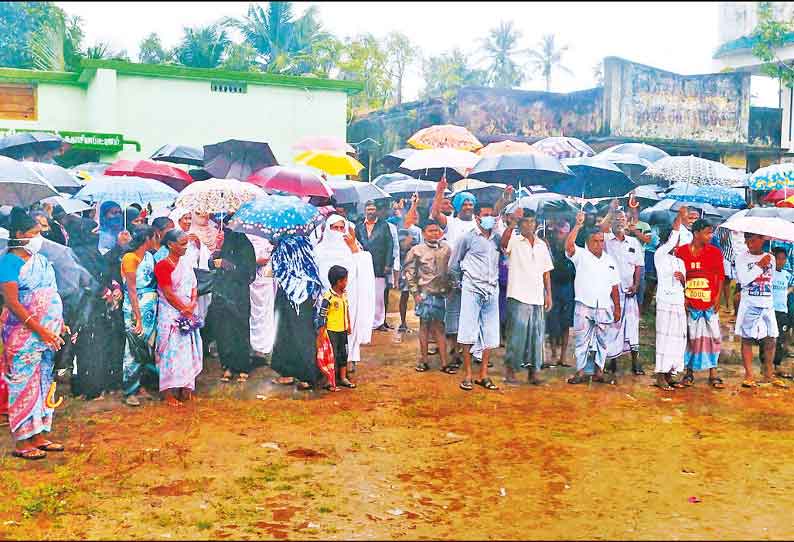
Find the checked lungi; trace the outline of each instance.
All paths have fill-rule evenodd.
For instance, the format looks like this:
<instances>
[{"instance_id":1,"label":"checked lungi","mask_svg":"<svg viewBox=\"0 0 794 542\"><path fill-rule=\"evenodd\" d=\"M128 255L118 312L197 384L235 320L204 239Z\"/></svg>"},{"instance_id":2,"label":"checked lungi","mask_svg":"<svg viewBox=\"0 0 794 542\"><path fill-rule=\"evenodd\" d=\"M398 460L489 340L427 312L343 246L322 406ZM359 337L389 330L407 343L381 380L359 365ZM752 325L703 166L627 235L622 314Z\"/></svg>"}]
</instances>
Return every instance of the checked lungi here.
<instances>
[{"instance_id":1,"label":"checked lungi","mask_svg":"<svg viewBox=\"0 0 794 542\"><path fill-rule=\"evenodd\" d=\"M721 334L718 314L709 308L708 310L689 310L687 317L687 328L688 332L687 349L685 357L685 364L687 368L697 371L716 368L721 349Z\"/></svg>"},{"instance_id":2,"label":"checked lungi","mask_svg":"<svg viewBox=\"0 0 794 542\"><path fill-rule=\"evenodd\" d=\"M655 373L676 373L684 370L684 362L687 346L687 315L683 304L670 304L662 302L657 299L655 328L656 334L656 356Z\"/></svg>"},{"instance_id":3,"label":"checked lungi","mask_svg":"<svg viewBox=\"0 0 794 542\"><path fill-rule=\"evenodd\" d=\"M577 370L584 370L588 374L592 374L594 370L593 366L589 363L590 353L593 352L592 361L602 370L604 366L607 354L607 335L610 324L614 321L611 309L603 308L594 308L577 301L575 306L574 321L575 351Z\"/></svg>"},{"instance_id":4,"label":"checked lungi","mask_svg":"<svg viewBox=\"0 0 794 542\"><path fill-rule=\"evenodd\" d=\"M519 370L524 362L532 363L535 369L539 371L543 365L544 359L545 313L543 305L526 304L512 298L507 298L508 326L505 359L505 364L515 371Z\"/></svg>"},{"instance_id":5,"label":"checked lungi","mask_svg":"<svg viewBox=\"0 0 794 542\"><path fill-rule=\"evenodd\" d=\"M610 325L607 337L607 359L616 358L627 352L639 350L639 307L637 295L627 296L622 290L619 294L619 298L621 309L621 317L619 321L615 322Z\"/></svg>"}]
</instances>

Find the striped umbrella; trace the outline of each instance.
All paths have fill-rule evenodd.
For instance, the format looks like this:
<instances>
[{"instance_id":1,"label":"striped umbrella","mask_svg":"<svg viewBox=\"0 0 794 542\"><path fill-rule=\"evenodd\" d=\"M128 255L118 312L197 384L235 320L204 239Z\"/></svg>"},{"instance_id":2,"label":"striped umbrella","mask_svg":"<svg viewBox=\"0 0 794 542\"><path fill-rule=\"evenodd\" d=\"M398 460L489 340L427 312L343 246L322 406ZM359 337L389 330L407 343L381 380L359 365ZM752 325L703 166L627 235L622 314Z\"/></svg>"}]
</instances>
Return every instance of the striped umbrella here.
<instances>
[{"instance_id":1,"label":"striped umbrella","mask_svg":"<svg viewBox=\"0 0 794 542\"><path fill-rule=\"evenodd\" d=\"M535 151L552 156L558 159L573 158L591 157L595 155L595 151L585 143L579 139L571 137L565 137L559 136L557 137L548 137L537 142L531 146Z\"/></svg>"}]
</instances>

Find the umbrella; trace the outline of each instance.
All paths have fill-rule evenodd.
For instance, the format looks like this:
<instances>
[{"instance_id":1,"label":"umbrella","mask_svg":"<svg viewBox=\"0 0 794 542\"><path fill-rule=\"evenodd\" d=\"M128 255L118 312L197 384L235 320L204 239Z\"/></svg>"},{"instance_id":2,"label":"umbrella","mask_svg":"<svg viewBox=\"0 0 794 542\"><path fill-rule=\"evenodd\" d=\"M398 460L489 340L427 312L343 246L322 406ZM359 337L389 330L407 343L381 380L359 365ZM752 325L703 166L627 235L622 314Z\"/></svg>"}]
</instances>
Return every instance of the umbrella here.
<instances>
[{"instance_id":1,"label":"umbrella","mask_svg":"<svg viewBox=\"0 0 794 542\"><path fill-rule=\"evenodd\" d=\"M778 201L775 205L780 208L794 208L794 195L792 195L785 199Z\"/></svg>"},{"instance_id":2,"label":"umbrella","mask_svg":"<svg viewBox=\"0 0 794 542\"><path fill-rule=\"evenodd\" d=\"M306 151L295 157L295 161L315 168L323 171L330 175L358 175L359 171L364 168L364 165L354 158L343 153L337 153L326 151Z\"/></svg>"},{"instance_id":3,"label":"umbrella","mask_svg":"<svg viewBox=\"0 0 794 542\"><path fill-rule=\"evenodd\" d=\"M644 184L672 184L679 181L702 185L716 185L730 186L740 183L745 180L745 175L735 171L721 163L696 157L691 156L673 156L662 159L654 163L642 174L640 182Z\"/></svg>"},{"instance_id":4,"label":"umbrella","mask_svg":"<svg viewBox=\"0 0 794 542\"><path fill-rule=\"evenodd\" d=\"M745 199L736 189L715 185L696 186L691 188L687 183L680 183L688 186L676 186L666 194L667 198L675 199L679 201L708 203L717 207L733 208L740 209L747 207Z\"/></svg>"},{"instance_id":5,"label":"umbrella","mask_svg":"<svg viewBox=\"0 0 794 542\"><path fill-rule=\"evenodd\" d=\"M642 173L651 165L650 161L632 154L609 152L604 151L595 156L617 165L633 182L638 182Z\"/></svg>"},{"instance_id":6,"label":"umbrella","mask_svg":"<svg viewBox=\"0 0 794 542\"><path fill-rule=\"evenodd\" d=\"M549 155L561 160L564 158L573 158L590 157L595 155L595 151L585 143L579 139L571 137L548 137L536 142L531 146L534 151Z\"/></svg>"},{"instance_id":7,"label":"umbrella","mask_svg":"<svg viewBox=\"0 0 794 542\"><path fill-rule=\"evenodd\" d=\"M0 156L0 204L27 207L46 197L57 196L58 192L44 179L30 168L25 166L24 163L5 156Z\"/></svg>"},{"instance_id":8,"label":"umbrella","mask_svg":"<svg viewBox=\"0 0 794 542\"><path fill-rule=\"evenodd\" d=\"M783 207L755 207L753 208L739 211L733 216L737 218L744 216L767 218L780 218L794 223L794 209Z\"/></svg>"},{"instance_id":9,"label":"umbrella","mask_svg":"<svg viewBox=\"0 0 794 542\"><path fill-rule=\"evenodd\" d=\"M439 181L443 176L452 181L460 180L464 177L463 172L473 167L478 161L477 155L471 152L447 148L437 148L417 151L404 161L398 170L414 177Z\"/></svg>"},{"instance_id":10,"label":"umbrella","mask_svg":"<svg viewBox=\"0 0 794 542\"><path fill-rule=\"evenodd\" d=\"M656 147L642 143L623 143L611 147L603 151L602 154L609 153L616 153L633 155L652 163L670 156L668 153Z\"/></svg>"},{"instance_id":11,"label":"umbrella","mask_svg":"<svg viewBox=\"0 0 794 542\"><path fill-rule=\"evenodd\" d=\"M517 142L510 140L501 141L492 143L478 150L477 153L482 157L508 154L538 153L530 144L523 142Z\"/></svg>"},{"instance_id":12,"label":"umbrella","mask_svg":"<svg viewBox=\"0 0 794 542\"><path fill-rule=\"evenodd\" d=\"M163 182L175 190L180 191L193 182L192 177L185 171L179 168L162 163L145 160L128 160L122 159L115 162L105 170L105 175L110 176L138 177L152 179Z\"/></svg>"},{"instance_id":13,"label":"umbrella","mask_svg":"<svg viewBox=\"0 0 794 542\"><path fill-rule=\"evenodd\" d=\"M522 185L539 184L545 185L561 180L573 177L573 173L556 158L540 154L508 154L481 158L469 173L469 177L483 181L510 184L518 187Z\"/></svg>"},{"instance_id":14,"label":"umbrella","mask_svg":"<svg viewBox=\"0 0 794 542\"><path fill-rule=\"evenodd\" d=\"M70 171L74 173L78 178L84 181L88 181L95 176L103 175L105 170L111 165L109 163L101 162L88 162L70 168Z\"/></svg>"},{"instance_id":15,"label":"umbrella","mask_svg":"<svg viewBox=\"0 0 794 542\"><path fill-rule=\"evenodd\" d=\"M319 196L330 197L333 193L331 189L322 178L308 171L280 166L272 166L256 171L245 180L260 187L269 193L280 192L292 194L300 197L307 196Z\"/></svg>"},{"instance_id":16,"label":"umbrella","mask_svg":"<svg viewBox=\"0 0 794 542\"><path fill-rule=\"evenodd\" d=\"M396 181L407 180L414 180L414 177L401 173L390 173L388 174L383 174L374 179L372 183L380 188L385 190L387 185L391 183Z\"/></svg>"},{"instance_id":17,"label":"umbrella","mask_svg":"<svg viewBox=\"0 0 794 542\"><path fill-rule=\"evenodd\" d=\"M499 183L483 183L484 186L473 188L459 190L455 190L455 193L465 191L469 192L476 197L479 204L488 207L493 207L504 193L506 185Z\"/></svg>"},{"instance_id":18,"label":"umbrella","mask_svg":"<svg viewBox=\"0 0 794 542\"><path fill-rule=\"evenodd\" d=\"M794 164L790 163L783 163L781 164L776 164L759 169L751 175L748 180L748 186L753 190L763 191L774 190L787 190L794 194Z\"/></svg>"},{"instance_id":19,"label":"umbrella","mask_svg":"<svg viewBox=\"0 0 794 542\"><path fill-rule=\"evenodd\" d=\"M43 203L48 203L54 206L60 206L66 214L74 214L93 209L93 206L86 203L78 199L68 198L61 196L51 196L40 201Z\"/></svg>"},{"instance_id":20,"label":"umbrella","mask_svg":"<svg viewBox=\"0 0 794 542\"><path fill-rule=\"evenodd\" d=\"M123 178L111 176L99 176L94 178L76 194L73 198L94 203L108 201L113 201L123 204L137 203L144 207L147 203L169 203L174 201L178 194L174 189L161 182L147 178L127 176Z\"/></svg>"},{"instance_id":21,"label":"umbrella","mask_svg":"<svg viewBox=\"0 0 794 542\"><path fill-rule=\"evenodd\" d=\"M232 139L203 147L204 153L204 169L216 178L246 179L256 170L279 164L267 143Z\"/></svg>"},{"instance_id":22,"label":"umbrella","mask_svg":"<svg viewBox=\"0 0 794 542\"><path fill-rule=\"evenodd\" d=\"M638 200L643 200L655 202L659 201L664 197L660 194L665 190L657 185L639 185L634 191L634 198Z\"/></svg>"},{"instance_id":23,"label":"umbrella","mask_svg":"<svg viewBox=\"0 0 794 542\"><path fill-rule=\"evenodd\" d=\"M29 155L40 156L55 151L61 151L66 150L71 146L64 139L57 135L51 133L41 132L21 132L1 138L0 139L0 155L16 158L21 158Z\"/></svg>"},{"instance_id":24,"label":"umbrella","mask_svg":"<svg viewBox=\"0 0 794 542\"><path fill-rule=\"evenodd\" d=\"M58 165L38 162L24 161L23 164L45 179L51 185L60 192L75 193L84 185L78 182L76 176L71 172Z\"/></svg>"},{"instance_id":25,"label":"umbrella","mask_svg":"<svg viewBox=\"0 0 794 542\"><path fill-rule=\"evenodd\" d=\"M251 183L243 182L233 179L213 179L191 184L180 193L176 199L176 207L181 207L197 213L224 213L236 211L242 204L257 197L266 197L265 191Z\"/></svg>"},{"instance_id":26,"label":"umbrella","mask_svg":"<svg viewBox=\"0 0 794 542\"><path fill-rule=\"evenodd\" d=\"M536 213L540 213L545 211L566 212L575 212L579 210L567 197L561 194L549 192L544 192L520 197L515 201L506 206L505 211L512 212L517 208L528 209Z\"/></svg>"},{"instance_id":27,"label":"umbrella","mask_svg":"<svg viewBox=\"0 0 794 542\"><path fill-rule=\"evenodd\" d=\"M475 151L483 146L472 133L465 128L460 126L447 124L448 125L434 125L420 130L408 139L407 143L412 146L418 149L455 149L463 151Z\"/></svg>"},{"instance_id":28,"label":"umbrella","mask_svg":"<svg viewBox=\"0 0 794 542\"><path fill-rule=\"evenodd\" d=\"M622 197L637 186L615 165L607 161L593 157L591 158L567 159L562 162L573 172L574 176L560 180L549 187L551 191L563 194L585 198Z\"/></svg>"},{"instance_id":29,"label":"umbrella","mask_svg":"<svg viewBox=\"0 0 794 542\"><path fill-rule=\"evenodd\" d=\"M686 203L671 199L664 199L640 212L639 216L640 220L653 224L663 224L670 225L674 221L679 209L683 206L700 210L704 218L714 221L722 220L724 218L717 208L707 203Z\"/></svg>"},{"instance_id":30,"label":"umbrella","mask_svg":"<svg viewBox=\"0 0 794 542\"><path fill-rule=\"evenodd\" d=\"M229 223L229 228L237 232L264 237L271 241L277 241L281 236L290 235L309 235L322 221L323 217L316 207L302 201L294 196L285 196L273 195L265 198L257 198L243 204L234 215Z\"/></svg>"},{"instance_id":31,"label":"umbrella","mask_svg":"<svg viewBox=\"0 0 794 542\"><path fill-rule=\"evenodd\" d=\"M470 191L476 189L485 187L490 186L489 183L475 179L469 178L465 178L455 182L452 186L453 192L466 191ZM503 188L506 185L502 185Z\"/></svg>"},{"instance_id":32,"label":"umbrella","mask_svg":"<svg viewBox=\"0 0 794 542\"><path fill-rule=\"evenodd\" d=\"M418 193L420 197L431 197L435 194L437 183L432 181L411 179L407 180L395 181L387 185L384 190L394 198L410 198L414 193Z\"/></svg>"},{"instance_id":33,"label":"umbrella","mask_svg":"<svg viewBox=\"0 0 794 542\"><path fill-rule=\"evenodd\" d=\"M381 164L386 168L393 171L397 169L402 163L406 159L414 153L417 152L416 149L408 148L404 148L387 154L380 159Z\"/></svg>"},{"instance_id":34,"label":"umbrella","mask_svg":"<svg viewBox=\"0 0 794 542\"><path fill-rule=\"evenodd\" d=\"M151 160L157 161L196 166L203 166L204 162L204 154L203 149L188 146L184 145L166 144L155 151L151 156Z\"/></svg>"},{"instance_id":35,"label":"umbrella","mask_svg":"<svg viewBox=\"0 0 794 542\"><path fill-rule=\"evenodd\" d=\"M734 231L746 233L752 233L779 240L794 242L794 223L779 217L741 216L735 215L721 225L722 227Z\"/></svg>"},{"instance_id":36,"label":"umbrella","mask_svg":"<svg viewBox=\"0 0 794 542\"><path fill-rule=\"evenodd\" d=\"M333 196L338 204L359 203L365 202L371 200L376 200L387 199L391 197L387 192L372 183L365 183L354 181L328 181L328 185L333 191Z\"/></svg>"},{"instance_id":37,"label":"umbrella","mask_svg":"<svg viewBox=\"0 0 794 542\"><path fill-rule=\"evenodd\" d=\"M195 168L188 171L188 173L194 181L204 181L213 178L211 174L202 168Z\"/></svg>"},{"instance_id":38,"label":"umbrella","mask_svg":"<svg viewBox=\"0 0 794 542\"><path fill-rule=\"evenodd\" d=\"M354 153L357 151L350 145L344 139L332 136L305 136L297 141L292 148L301 151L325 151L337 153Z\"/></svg>"}]
</instances>

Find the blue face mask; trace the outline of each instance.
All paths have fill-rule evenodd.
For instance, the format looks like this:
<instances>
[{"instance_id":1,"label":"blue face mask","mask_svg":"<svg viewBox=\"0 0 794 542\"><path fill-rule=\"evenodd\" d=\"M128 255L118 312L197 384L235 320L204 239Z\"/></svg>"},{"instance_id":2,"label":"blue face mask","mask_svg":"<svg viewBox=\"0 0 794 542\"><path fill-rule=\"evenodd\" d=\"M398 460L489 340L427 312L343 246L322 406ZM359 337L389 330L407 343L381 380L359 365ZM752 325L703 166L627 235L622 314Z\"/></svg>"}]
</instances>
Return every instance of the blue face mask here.
<instances>
[{"instance_id":1,"label":"blue face mask","mask_svg":"<svg viewBox=\"0 0 794 542\"><path fill-rule=\"evenodd\" d=\"M123 216L119 215L115 215L106 219L105 222L106 229L113 231L121 231L124 226Z\"/></svg>"},{"instance_id":2,"label":"blue face mask","mask_svg":"<svg viewBox=\"0 0 794 542\"><path fill-rule=\"evenodd\" d=\"M480 225L483 229L488 230L492 230L494 227L496 222L496 218L492 216L487 216L480 219Z\"/></svg>"}]
</instances>

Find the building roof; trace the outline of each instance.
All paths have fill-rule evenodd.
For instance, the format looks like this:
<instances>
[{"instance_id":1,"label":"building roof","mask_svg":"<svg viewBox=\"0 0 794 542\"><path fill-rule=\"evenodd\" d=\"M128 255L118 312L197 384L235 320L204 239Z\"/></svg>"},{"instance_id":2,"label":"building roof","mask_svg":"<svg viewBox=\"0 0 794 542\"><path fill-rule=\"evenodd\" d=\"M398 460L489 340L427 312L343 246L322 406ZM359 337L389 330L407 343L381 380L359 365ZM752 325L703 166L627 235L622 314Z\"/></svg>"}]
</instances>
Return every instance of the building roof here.
<instances>
[{"instance_id":1,"label":"building roof","mask_svg":"<svg viewBox=\"0 0 794 542\"><path fill-rule=\"evenodd\" d=\"M212 68L194 68L165 64L142 64L116 60L100 60L86 59L81 62L81 72L54 72L0 67L0 82L23 83L41 83L86 86L98 69L107 69L114 70L121 75L173 79L187 79L212 81L244 82L249 84L344 92L348 94L355 94L363 90L363 83L356 81L347 81L315 77L293 76L255 72L246 72Z\"/></svg>"},{"instance_id":2,"label":"building roof","mask_svg":"<svg viewBox=\"0 0 794 542\"><path fill-rule=\"evenodd\" d=\"M758 42L758 36L748 35L724 43L717 49L713 55L714 60L715 59L723 57L740 52L747 52L752 50ZM786 45L794 42L794 32L789 32L782 35L782 43Z\"/></svg>"}]
</instances>

